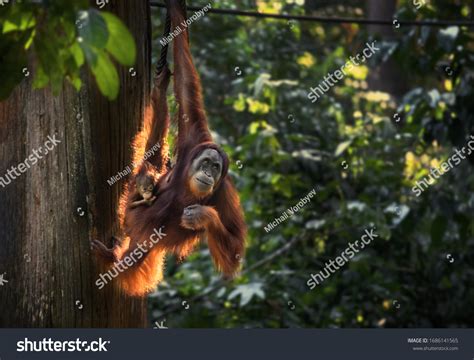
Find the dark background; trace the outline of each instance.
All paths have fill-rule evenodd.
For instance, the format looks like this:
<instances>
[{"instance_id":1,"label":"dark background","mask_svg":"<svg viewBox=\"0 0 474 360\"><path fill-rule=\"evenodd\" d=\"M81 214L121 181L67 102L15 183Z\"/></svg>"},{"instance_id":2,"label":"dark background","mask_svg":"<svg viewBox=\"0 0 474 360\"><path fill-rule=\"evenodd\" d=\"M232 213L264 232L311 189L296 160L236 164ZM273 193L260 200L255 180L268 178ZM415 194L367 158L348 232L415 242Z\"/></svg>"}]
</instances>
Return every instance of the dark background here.
<instances>
[{"instance_id":1,"label":"dark background","mask_svg":"<svg viewBox=\"0 0 474 360\"><path fill-rule=\"evenodd\" d=\"M469 134L474 134L473 97L474 46L472 27L385 27L350 24L330 24L238 17L209 14L191 25L191 43L193 55L202 79L210 124L233 161L232 172L238 186L250 231L244 269L252 268L230 286L219 286L206 246L181 265L169 261L165 281L151 298L150 309L153 320L166 318L170 327L471 327L474 323L473 158L466 159L417 198L411 190L415 183L466 143ZM413 20L418 19L472 20L472 6L463 1L432 1L418 9L412 1L332 1L221 1L211 3L216 7L311 15ZM381 236L323 283L310 292L306 284L310 274L322 271L325 262L336 257L352 242L358 239L373 223ZM366 64L357 68L313 104L306 98L309 88L318 85L327 73L338 69L375 39L381 50ZM318 195L299 212L269 233L263 228L315 188ZM154 9L155 43L162 31L163 10ZM196 296L198 300L187 310L180 304ZM280 256L270 257L280 249L286 250ZM193 2L205 7L207 1Z\"/></svg>"}]
</instances>

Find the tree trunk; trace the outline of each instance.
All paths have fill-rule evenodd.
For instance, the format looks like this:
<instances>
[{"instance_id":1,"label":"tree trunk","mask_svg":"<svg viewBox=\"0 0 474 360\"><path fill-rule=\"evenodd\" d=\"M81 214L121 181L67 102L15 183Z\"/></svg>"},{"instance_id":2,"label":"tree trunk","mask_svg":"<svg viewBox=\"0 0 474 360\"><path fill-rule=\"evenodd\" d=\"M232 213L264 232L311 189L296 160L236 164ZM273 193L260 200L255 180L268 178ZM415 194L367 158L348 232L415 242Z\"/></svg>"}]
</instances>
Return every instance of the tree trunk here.
<instances>
[{"instance_id":1,"label":"tree trunk","mask_svg":"<svg viewBox=\"0 0 474 360\"><path fill-rule=\"evenodd\" d=\"M407 85L404 74L401 71L393 59L389 59L388 61L382 64L376 69L371 70L368 81L370 90L377 90L387 92L397 97L402 96L407 90ZM397 0L386 0L382 1L378 0L368 0L368 17L371 19L392 19L396 12L397 4ZM389 41L395 37L394 27L378 25L372 25L368 27L369 32L376 36L380 36L381 40Z\"/></svg>"},{"instance_id":2,"label":"tree trunk","mask_svg":"<svg viewBox=\"0 0 474 360\"><path fill-rule=\"evenodd\" d=\"M137 45L136 77L128 69L120 68L121 88L119 98L111 103L100 94L91 75L84 75L85 85L79 94L67 84L60 96L54 97L49 89L31 90L31 75L18 87L8 100L0 103L0 176L4 176L8 169L21 163L36 151L39 161L28 169L5 187L0 186L0 273L7 282L0 286L0 327L142 327L146 325L146 300L127 298L112 282L100 290L94 285L100 271L90 250L89 242L92 237L109 243L110 236L118 231L116 211L123 180L110 187L106 181L130 164L130 142L139 127L149 95L150 83L150 10L147 0L119 1L110 2L104 9L115 13L124 21L134 35ZM45 143L50 135L61 142L46 154Z\"/></svg>"}]
</instances>

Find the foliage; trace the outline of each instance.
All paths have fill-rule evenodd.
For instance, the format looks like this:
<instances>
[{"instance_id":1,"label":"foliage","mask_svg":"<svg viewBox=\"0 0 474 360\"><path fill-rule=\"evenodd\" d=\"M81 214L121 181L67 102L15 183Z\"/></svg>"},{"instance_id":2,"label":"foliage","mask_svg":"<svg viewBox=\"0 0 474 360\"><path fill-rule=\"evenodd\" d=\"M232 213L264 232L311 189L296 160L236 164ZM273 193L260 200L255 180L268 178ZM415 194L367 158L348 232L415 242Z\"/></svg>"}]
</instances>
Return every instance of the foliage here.
<instances>
[{"instance_id":1,"label":"foliage","mask_svg":"<svg viewBox=\"0 0 474 360\"><path fill-rule=\"evenodd\" d=\"M208 14L190 26L192 50L203 84L207 110L216 141L223 145L232 161L231 173L239 190L249 229L247 254L243 262L244 274L231 283L223 283L214 269L205 243L182 264L169 257L164 281L150 298L151 322L166 319L168 327L474 327L474 267L474 208L472 156L441 177L417 198L411 188L465 144L474 130L474 46L472 30L467 28L401 27L390 37L375 34L360 26L260 19ZM34 87L50 85L57 94L64 78L80 89L79 69L87 62L102 92L112 100L118 93L118 77L111 58L128 67L135 61L134 41L118 19L110 14L87 8L87 2L78 0L66 2L47 2L48 6L28 2L0 7L0 78L0 98L6 98L23 76L29 52L37 58ZM363 0L315 2L299 0L241 0L237 7L275 13L314 14L330 16L368 16ZM472 19L472 7L457 1L433 0L417 10L409 0L402 1L395 16L400 19ZM327 73L337 70L376 37L382 50L369 62L353 69L313 105L307 98L309 89L319 84ZM316 273L373 225L380 237L312 291L306 286L311 273ZM372 81L381 65L396 73L405 94L373 88ZM268 233L264 227L315 189L317 195L305 206ZM158 53L163 11L155 10L153 20L155 58ZM223 0L211 6L231 9L236 5L229 0Z\"/></svg>"},{"instance_id":2,"label":"foliage","mask_svg":"<svg viewBox=\"0 0 474 360\"><path fill-rule=\"evenodd\" d=\"M192 51L203 81L206 105L212 128L233 161L232 174L239 189L249 228L248 249L242 269L251 267L297 237L302 238L289 251L244 274L229 285L220 285L205 245L181 265L169 258L166 280L151 298L150 309L153 321L165 318L169 327L422 327L473 326L473 306L474 221L471 215L474 209L472 156L442 177L418 198L411 189L429 170L453 154L456 147L465 146L469 135L473 133L473 35L467 28L401 28L391 40L377 36L382 51L370 62L355 69L313 105L307 98L309 89L362 50L373 35L361 27L277 21L209 14L191 26ZM325 262L336 257L373 224L381 236L313 291L306 284L311 274L322 270ZM473 15L471 7L436 0L418 11L407 1L397 12L398 19L466 19ZM406 90L402 97L371 89L369 80L375 68L394 61ZM318 194L309 204L269 233L263 228L315 188ZM305 14L302 1L256 1L259 11ZM339 6L323 5L326 16L366 14L361 1L356 6ZM241 1L238 8L255 9L254 1ZM163 28L159 13L154 16L156 34ZM230 8L234 3L224 1L215 6ZM182 300L191 304L189 309L182 308Z\"/></svg>"},{"instance_id":3,"label":"foliage","mask_svg":"<svg viewBox=\"0 0 474 360\"><path fill-rule=\"evenodd\" d=\"M0 38L0 76L2 83L0 90L0 100L7 98L13 90L30 72L28 68L28 59L31 53L35 60L33 88L41 88L51 85L54 94L58 94L62 87L65 78L79 91L82 85L80 74L81 69L86 62L93 74L100 90L110 101L117 97L119 90L119 77L112 59L123 65L132 66L135 61L136 52L134 39L124 24L115 15L88 7L88 2L84 0L72 1L27 1L5 4L0 7L0 30L2 34Z\"/></svg>"}]
</instances>

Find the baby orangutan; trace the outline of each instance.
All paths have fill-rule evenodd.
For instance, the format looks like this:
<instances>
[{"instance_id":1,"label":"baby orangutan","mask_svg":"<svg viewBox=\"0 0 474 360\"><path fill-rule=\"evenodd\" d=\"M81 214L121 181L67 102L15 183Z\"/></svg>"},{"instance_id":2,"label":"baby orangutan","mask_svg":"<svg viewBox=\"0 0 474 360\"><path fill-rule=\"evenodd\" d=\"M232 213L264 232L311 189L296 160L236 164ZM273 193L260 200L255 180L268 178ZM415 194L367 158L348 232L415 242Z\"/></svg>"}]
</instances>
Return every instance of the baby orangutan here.
<instances>
[{"instance_id":1,"label":"baby orangutan","mask_svg":"<svg viewBox=\"0 0 474 360\"><path fill-rule=\"evenodd\" d=\"M156 182L152 171L149 171L152 165L147 162L146 166L142 167L147 170L138 173L135 178L136 196L138 199L130 203L129 207L133 209L139 206L144 205L151 206L156 199L157 198L155 194Z\"/></svg>"},{"instance_id":2,"label":"baby orangutan","mask_svg":"<svg viewBox=\"0 0 474 360\"><path fill-rule=\"evenodd\" d=\"M160 149L144 163L134 167L134 178L127 186L120 199L119 216L124 237L123 241L114 243L111 249L102 242L93 239L91 246L109 267L115 262L121 262L139 253L138 260L117 277L121 290L132 296L143 296L155 290L158 283L162 280L166 254L173 254L182 259L189 255L201 240L207 239L209 250L217 269L223 272L230 279L237 274L241 265L240 260L244 255L247 229L238 193L228 172L229 160L224 151L214 142L209 129L202 94L201 83L190 52L187 30L180 27L186 22L186 14L182 0L167 0L172 30L184 32L173 39L174 71L174 92L178 108L176 117L178 129L174 142L174 153L176 161L172 169L166 167L169 158L167 140L170 123L166 92L169 84L171 73L167 65L158 73L151 96L151 107L144 118L142 131L138 133L134 145L134 163L156 144L160 144ZM158 229L165 231L165 236L156 239ZM149 240L154 244L151 248L142 248Z\"/></svg>"}]
</instances>

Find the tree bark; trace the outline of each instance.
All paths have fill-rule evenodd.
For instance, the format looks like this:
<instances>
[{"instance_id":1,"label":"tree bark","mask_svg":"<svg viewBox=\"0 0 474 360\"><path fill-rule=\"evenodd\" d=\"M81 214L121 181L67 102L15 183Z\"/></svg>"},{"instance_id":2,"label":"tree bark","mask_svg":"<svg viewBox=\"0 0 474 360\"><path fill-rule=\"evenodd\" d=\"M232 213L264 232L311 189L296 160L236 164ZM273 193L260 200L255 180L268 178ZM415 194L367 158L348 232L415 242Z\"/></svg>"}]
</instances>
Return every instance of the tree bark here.
<instances>
[{"instance_id":1,"label":"tree bark","mask_svg":"<svg viewBox=\"0 0 474 360\"><path fill-rule=\"evenodd\" d=\"M387 92L397 97L402 96L407 90L407 84L405 80L405 76L397 65L394 60L390 59L388 61L380 65L377 69L373 69L370 73L368 81L370 89ZM396 12L397 6L397 0L386 0L382 1L378 0L368 0L368 15L369 19L393 19ZM372 25L367 28L369 32L376 36L380 36L382 40L388 41L394 38L395 35L393 26Z\"/></svg>"},{"instance_id":2,"label":"tree bark","mask_svg":"<svg viewBox=\"0 0 474 360\"><path fill-rule=\"evenodd\" d=\"M116 211L123 180L109 187L107 180L131 163L130 142L140 125L149 96L150 84L150 12L148 0L117 0L108 4L104 10L114 12L124 21L134 35L137 45L136 77L127 69L120 67L121 88L119 98L111 103L99 93L92 75L84 74L85 85L79 94L66 84L60 96L54 97L49 89L32 90L30 75L7 100L0 104L0 177L13 166L17 166L36 151L42 156L39 161L5 187L0 186L0 274L9 282L0 287L0 327L142 327L146 325L146 302L142 299L132 299L122 294L112 281L101 290L94 285L100 271L90 250L89 242L92 237L108 243L111 235L117 234L118 226ZM45 144L49 135L61 142L46 154Z\"/></svg>"}]
</instances>

